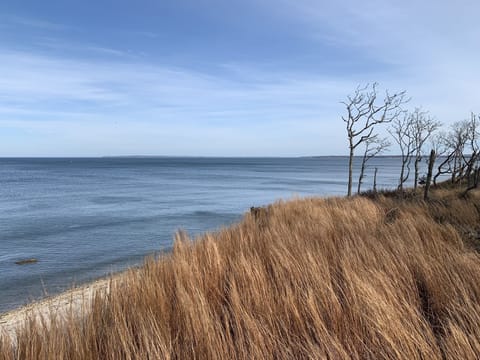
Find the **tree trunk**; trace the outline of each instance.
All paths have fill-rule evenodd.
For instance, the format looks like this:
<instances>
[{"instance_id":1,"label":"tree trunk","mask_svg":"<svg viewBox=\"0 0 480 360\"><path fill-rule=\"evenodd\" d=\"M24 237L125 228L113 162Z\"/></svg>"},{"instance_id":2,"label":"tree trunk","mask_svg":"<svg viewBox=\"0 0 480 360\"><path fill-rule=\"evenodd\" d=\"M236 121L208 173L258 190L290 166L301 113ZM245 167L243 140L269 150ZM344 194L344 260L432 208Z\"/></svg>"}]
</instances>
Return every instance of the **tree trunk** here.
<instances>
[{"instance_id":1,"label":"tree trunk","mask_svg":"<svg viewBox=\"0 0 480 360\"><path fill-rule=\"evenodd\" d=\"M354 144L350 143L349 166L349 172L348 185L348 189L347 196L351 196L352 185L353 169L353 162L354 150L353 145Z\"/></svg>"},{"instance_id":2,"label":"tree trunk","mask_svg":"<svg viewBox=\"0 0 480 360\"><path fill-rule=\"evenodd\" d=\"M432 148L430 155L428 165L428 170L425 187L424 192L424 200L427 201L428 199L431 181L432 179L433 168L435 160L435 156L436 156L435 152Z\"/></svg>"},{"instance_id":3,"label":"tree trunk","mask_svg":"<svg viewBox=\"0 0 480 360\"><path fill-rule=\"evenodd\" d=\"M467 187L468 189L471 185L473 179L472 179L472 170L470 165L468 165L466 174L467 182ZM475 174L473 174L473 178L476 176L475 175Z\"/></svg>"},{"instance_id":4,"label":"tree trunk","mask_svg":"<svg viewBox=\"0 0 480 360\"><path fill-rule=\"evenodd\" d=\"M451 177L451 183L454 184L456 179L457 165L457 154L455 154L454 157L454 162L453 169Z\"/></svg>"},{"instance_id":5,"label":"tree trunk","mask_svg":"<svg viewBox=\"0 0 480 360\"><path fill-rule=\"evenodd\" d=\"M400 180L398 188L398 190L403 191L404 176L405 168L405 163L403 159L402 158L402 163L400 175Z\"/></svg>"},{"instance_id":6,"label":"tree trunk","mask_svg":"<svg viewBox=\"0 0 480 360\"><path fill-rule=\"evenodd\" d=\"M478 186L480 178L480 168L476 167L478 168L475 168L473 172L474 172L473 184L470 186L466 188L462 195L464 197L466 196L468 192L474 189L478 188Z\"/></svg>"},{"instance_id":7,"label":"tree trunk","mask_svg":"<svg viewBox=\"0 0 480 360\"><path fill-rule=\"evenodd\" d=\"M377 173L378 169L379 168L375 167L374 175L373 184L373 192L376 193L377 191Z\"/></svg>"},{"instance_id":8,"label":"tree trunk","mask_svg":"<svg viewBox=\"0 0 480 360\"><path fill-rule=\"evenodd\" d=\"M414 176L414 190L417 190L417 186L419 177L419 164L421 160L421 156L417 155L416 155L415 159L414 168L415 173Z\"/></svg>"},{"instance_id":9,"label":"tree trunk","mask_svg":"<svg viewBox=\"0 0 480 360\"><path fill-rule=\"evenodd\" d=\"M365 167L365 163L366 161L365 156L362 160L362 163L360 172L358 181L357 194L360 194L362 182L363 182Z\"/></svg>"}]
</instances>

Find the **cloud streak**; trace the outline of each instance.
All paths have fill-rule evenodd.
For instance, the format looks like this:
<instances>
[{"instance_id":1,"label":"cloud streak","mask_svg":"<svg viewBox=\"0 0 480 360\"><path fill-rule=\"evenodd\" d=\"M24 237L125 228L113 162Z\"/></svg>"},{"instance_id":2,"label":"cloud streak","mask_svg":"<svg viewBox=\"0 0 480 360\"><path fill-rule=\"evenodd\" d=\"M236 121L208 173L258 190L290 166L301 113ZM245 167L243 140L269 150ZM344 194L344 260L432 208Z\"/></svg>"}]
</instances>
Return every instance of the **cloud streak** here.
<instances>
[{"instance_id":1,"label":"cloud streak","mask_svg":"<svg viewBox=\"0 0 480 360\"><path fill-rule=\"evenodd\" d=\"M64 148L66 153L75 154L68 148L78 149L83 140L95 144L92 150L82 150L83 155L115 154L115 149L125 151L130 140L134 139L140 153L176 154L173 149L185 155L223 154L228 155L256 154L285 155L305 155L316 149L318 138L307 141L306 133L318 133L324 127L333 107L339 108L338 99L353 83L326 78L311 79L293 74L266 74L248 69L249 81L238 81L188 70L134 62L94 62L48 57L26 53L0 52L0 63L7 65L0 72L0 100L5 105L0 107L0 126L21 129L37 135L34 140L55 134L57 146ZM36 150L37 154L52 155L52 151L40 143L26 146L3 140L0 150L4 155L25 154L37 148L44 148L43 152ZM299 132L305 144L296 148L283 148L285 136ZM330 101L327 107L318 98ZM69 139L60 144L62 138Z\"/></svg>"},{"instance_id":2,"label":"cloud streak","mask_svg":"<svg viewBox=\"0 0 480 360\"><path fill-rule=\"evenodd\" d=\"M174 66L167 56L153 57L141 51L105 46L92 40L80 42L54 36L61 28L42 20L15 20L18 25L49 30L50 36L25 45L21 51L6 46L0 47L0 128L0 155L113 155L118 153L187 155L280 155L345 154L343 123L340 119L343 109L339 102L359 84L376 81L393 91L406 89L412 98L411 107L422 105L441 121L449 123L467 116L472 109L478 111L480 74L477 70L480 51L477 42L480 36L474 17L480 8L475 2L467 1L456 7L445 1L420 3L409 1L398 3L367 1L360 8L354 0L321 4L313 0L266 0L261 6L269 11L270 21L288 25L295 36L314 48L335 50L340 71L334 72L322 62L317 68L298 62L302 54L292 52L292 58L274 60L260 57L254 61L210 61L205 69L196 65L204 60L199 54L175 47L185 60ZM137 29L140 38L157 39L158 29Z\"/></svg>"}]
</instances>

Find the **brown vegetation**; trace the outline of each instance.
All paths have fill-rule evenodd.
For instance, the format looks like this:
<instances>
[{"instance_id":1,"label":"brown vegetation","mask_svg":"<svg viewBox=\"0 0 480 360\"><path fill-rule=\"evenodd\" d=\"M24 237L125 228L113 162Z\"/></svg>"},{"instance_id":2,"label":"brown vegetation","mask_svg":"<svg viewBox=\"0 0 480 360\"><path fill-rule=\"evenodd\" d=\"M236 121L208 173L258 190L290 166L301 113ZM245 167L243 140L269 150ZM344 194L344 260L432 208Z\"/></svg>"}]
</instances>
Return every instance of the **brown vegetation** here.
<instances>
[{"instance_id":1,"label":"brown vegetation","mask_svg":"<svg viewBox=\"0 0 480 360\"><path fill-rule=\"evenodd\" d=\"M241 223L213 234L207 234L193 242L184 234L178 235L173 252L160 258L147 260L141 269L126 273L122 282L112 283L110 293L95 297L90 310L81 317L72 316L65 322L55 321L49 326L32 320L18 333L16 347L5 338L0 346L0 359L11 359L327 359L479 359L480 353L480 256L471 248L478 242L479 200L477 192L469 193L467 200L449 190L432 191L432 200L426 203L413 196L407 199L389 196L294 200L275 204L262 211L260 226L252 213L247 214Z\"/></svg>"}]
</instances>

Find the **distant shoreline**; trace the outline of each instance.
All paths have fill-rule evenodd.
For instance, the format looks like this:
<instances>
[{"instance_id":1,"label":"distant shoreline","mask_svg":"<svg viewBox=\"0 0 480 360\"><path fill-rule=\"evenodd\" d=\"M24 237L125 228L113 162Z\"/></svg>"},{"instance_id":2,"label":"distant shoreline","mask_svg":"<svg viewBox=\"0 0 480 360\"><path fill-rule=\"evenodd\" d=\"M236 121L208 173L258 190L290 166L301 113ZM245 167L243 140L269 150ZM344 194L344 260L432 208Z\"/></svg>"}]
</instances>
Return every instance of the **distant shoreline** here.
<instances>
[{"instance_id":1,"label":"distant shoreline","mask_svg":"<svg viewBox=\"0 0 480 360\"><path fill-rule=\"evenodd\" d=\"M106 160L111 159L310 159L343 158L348 158L348 155L310 155L288 156L215 156L175 155L109 155L103 156L0 156L0 160L25 160L34 159L43 160L41 159L50 160L67 160L96 159L100 160L102 159ZM387 159L392 158L401 158L401 155L379 155L375 157ZM362 158L361 154L353 157L357 159Z\"/></svg>"}]
</instances>

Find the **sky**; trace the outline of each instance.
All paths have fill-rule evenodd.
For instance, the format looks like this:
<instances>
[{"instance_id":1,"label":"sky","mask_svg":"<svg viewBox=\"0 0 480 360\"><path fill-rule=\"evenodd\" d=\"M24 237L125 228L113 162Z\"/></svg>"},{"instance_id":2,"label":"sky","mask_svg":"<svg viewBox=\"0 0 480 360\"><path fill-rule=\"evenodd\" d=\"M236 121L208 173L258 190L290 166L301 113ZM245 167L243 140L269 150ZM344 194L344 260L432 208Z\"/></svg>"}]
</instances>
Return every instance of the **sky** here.
<instances>
[{"instance_id":1,"label":"sky","mask_svg":"<svg viewBox=\"0 0 480 360\"><path fill-rule=\"evenodd\" d=\"M379 82L381 91L406 91L411 98L408 108L421 106L446 125L469 117L471 111L480 112L480 4L477 0L373 1L338 0L334 2L319 0L82 0L1 0L0 5L0 156L99 156L122 155L225 156L286 156L343 155L347 153L346 130L341 118L346 111L341 102L361 84Z\"/></svg>"}]
</instances>

